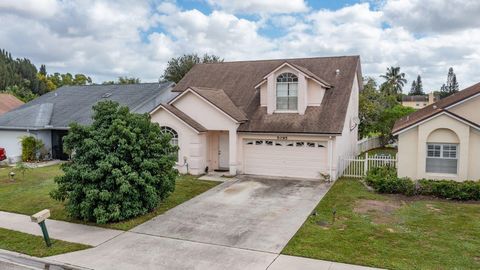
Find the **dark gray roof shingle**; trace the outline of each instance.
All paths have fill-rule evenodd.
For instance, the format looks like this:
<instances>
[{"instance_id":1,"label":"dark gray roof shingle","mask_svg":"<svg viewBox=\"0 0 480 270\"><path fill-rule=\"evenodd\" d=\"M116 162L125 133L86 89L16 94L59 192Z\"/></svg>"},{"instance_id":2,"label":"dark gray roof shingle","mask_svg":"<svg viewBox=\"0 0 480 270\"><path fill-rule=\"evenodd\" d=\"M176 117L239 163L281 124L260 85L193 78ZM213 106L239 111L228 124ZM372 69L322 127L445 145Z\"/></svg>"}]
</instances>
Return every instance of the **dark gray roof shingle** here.
<instances>
[{"instance_id":1,"label":"dark gray roof shingle","mask_svg":"<svg viewBox=\"0 0 480 270\"><path fill-rule=\"evenodd\" d=\"M166 83L147 83L123 85L100 85L78 86L65 86L60 88L55 91L48 93L5 114L0 117L0 129L6 129L15 128L46 129L57 128L62 129L68 127L70 123L74 122L85 125L92 123L92 106L101 101L106 100L110 100L118 102L122 105L129 107L131 111L138 113L144 113L149 112L162 103L167 102L179 94L171 91L173 84L168 82Z\"/></svg>"}]
</instances>

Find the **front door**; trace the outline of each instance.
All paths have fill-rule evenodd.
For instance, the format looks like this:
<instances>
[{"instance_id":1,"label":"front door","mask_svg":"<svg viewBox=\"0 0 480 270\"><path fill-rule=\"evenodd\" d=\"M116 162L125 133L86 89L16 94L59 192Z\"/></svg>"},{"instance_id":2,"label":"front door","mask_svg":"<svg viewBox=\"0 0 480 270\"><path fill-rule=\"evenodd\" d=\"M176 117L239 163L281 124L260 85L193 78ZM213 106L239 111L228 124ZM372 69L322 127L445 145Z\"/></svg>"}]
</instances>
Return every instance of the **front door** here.
<instances>
[{"instance_id":1,"label":"front door","mask_svg":"<svg viewBox=\"0 0 480 270\"><path fill-rule=\"evenodd\" d=\"M218 156L219 162L219 169L229 169L229 138L228 133L221 133L219 136L219 149L218 153L219 157Z\"/></svg>"}]
</instances>

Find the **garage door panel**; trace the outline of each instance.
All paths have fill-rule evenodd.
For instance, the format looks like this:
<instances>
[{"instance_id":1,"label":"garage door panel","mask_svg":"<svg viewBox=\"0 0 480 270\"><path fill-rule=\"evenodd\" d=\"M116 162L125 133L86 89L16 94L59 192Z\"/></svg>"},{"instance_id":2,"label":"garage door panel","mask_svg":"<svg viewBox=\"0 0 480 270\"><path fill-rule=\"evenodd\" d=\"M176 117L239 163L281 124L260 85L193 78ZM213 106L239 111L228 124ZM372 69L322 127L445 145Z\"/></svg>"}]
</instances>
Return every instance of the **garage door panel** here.
<instances>
[{"instance_id":1,"label":"garage door panel","mask_svg":"<svg viewBox=\"0 0 480 270\"><path fill-rule=\"evenodd\" d=\"M284 141L280 142L274 141L269 141L269 145L266 145L265 141L260 140L251 140L244 144L245 173L250 174L270 175L279 176L318 178L321 171L323 172L327 171L327 151L325 147L326 142L317 143L305 141ZM257 142L262 144L258 145Z\"/></svg>"}]
</instances>

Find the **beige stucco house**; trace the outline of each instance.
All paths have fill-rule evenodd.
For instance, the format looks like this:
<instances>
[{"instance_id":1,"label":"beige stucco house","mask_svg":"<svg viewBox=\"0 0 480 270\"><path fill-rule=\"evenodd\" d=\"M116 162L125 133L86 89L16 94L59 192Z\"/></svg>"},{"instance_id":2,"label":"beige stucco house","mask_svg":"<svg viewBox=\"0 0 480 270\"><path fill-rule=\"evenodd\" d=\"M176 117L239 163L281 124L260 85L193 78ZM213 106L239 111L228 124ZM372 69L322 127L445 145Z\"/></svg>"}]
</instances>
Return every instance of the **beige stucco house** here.
<instances>
[{"instance_id":1,"label":"beige stucco house","mask_svg":"<svg viewBox=\"0 0 480 270\"><path fill-rule=\"evenodd\" d=\"M441 100L416 112L397 121L393 130L394 135L398 135L398 176L403 177L409 177L413 179L427 178L432 179L450 179L459 181L480 179L480 83Z\"/></svg>"},{"instance_id":2,"label":"beige stucco house","mask_svg":"<svg viewBox=\"0 0 480 270\"><path fill-rule=\"evenodd\" d=\"M410 107L416 109L420 109L432 104L437 101L438 101L439 98L433 93L429 93L428 95L416 95L412 96L408 95L402 97L402 102L401 102L403 106Z\"/></svg>"},{"instance_id":3,"label":"beige stucco house","mask_svg":"<svg viewBox=\"0 0 480 270\"><path fill-rule=\"evenodd\" d=\"M163 130L170 133L173 138L172 143L179 145L177 168L183 173L200 174L210 171L218 170L228 172L232 175L239 174L247 174L310 178L321 178L320 173L329 175L335 180L340 156L355 155L357 150L358 114L358 97L362 82L360 60L358 56L227 62L195 65L175 87L173 91L180 94L168 102L159 106L151 112L152 121L159 123Z\"/></svg>"}]
</instances>

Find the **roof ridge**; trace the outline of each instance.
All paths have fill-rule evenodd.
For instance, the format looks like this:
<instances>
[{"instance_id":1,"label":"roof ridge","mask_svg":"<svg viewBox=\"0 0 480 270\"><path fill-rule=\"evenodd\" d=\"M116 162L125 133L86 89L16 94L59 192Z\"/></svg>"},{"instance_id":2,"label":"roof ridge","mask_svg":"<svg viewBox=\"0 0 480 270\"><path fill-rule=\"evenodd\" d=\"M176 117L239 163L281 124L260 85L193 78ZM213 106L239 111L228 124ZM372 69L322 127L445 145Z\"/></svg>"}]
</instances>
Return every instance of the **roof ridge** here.
<instances>
[{"instance_id":1,"label":"roof ridge","mask_svg":"<svg viewBox=\"0 0 480 270\"><path fill-rule=\"evenodd\" d=\"M213 65L217 64L234 63L255 62L264 62L279 61L283 61L285 62L293 60L299 60L318 59L339 58L361 57L359 56L361 55L344 55L340 56L329 56L321 57L323 56L309 57L290 58L286 58L266 59L258 59L250 60L226 61L222 62L204 63L199 63L195 65L206 65L213 64Z\"/></svg>"}]
</instances>

